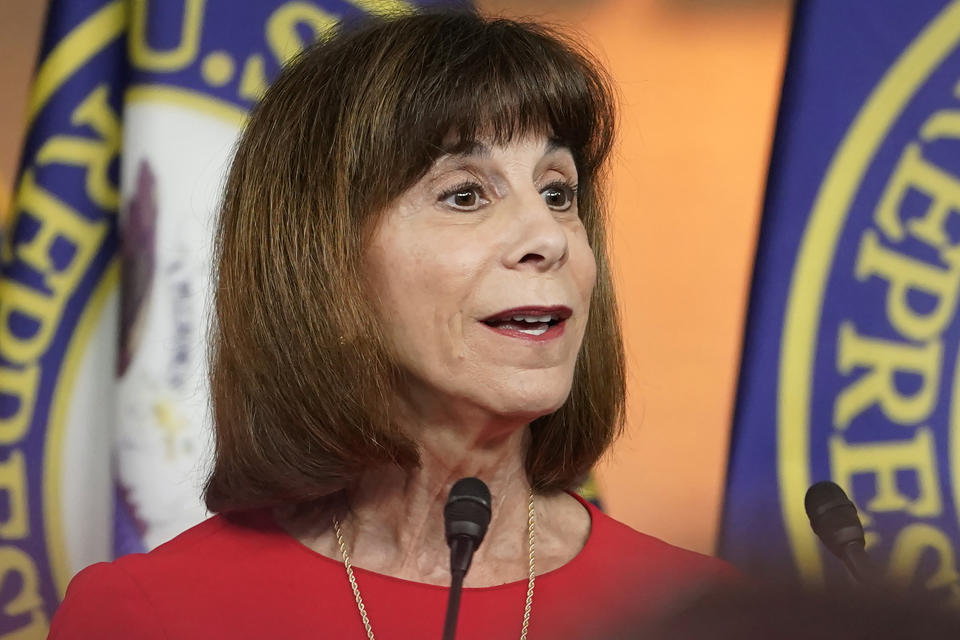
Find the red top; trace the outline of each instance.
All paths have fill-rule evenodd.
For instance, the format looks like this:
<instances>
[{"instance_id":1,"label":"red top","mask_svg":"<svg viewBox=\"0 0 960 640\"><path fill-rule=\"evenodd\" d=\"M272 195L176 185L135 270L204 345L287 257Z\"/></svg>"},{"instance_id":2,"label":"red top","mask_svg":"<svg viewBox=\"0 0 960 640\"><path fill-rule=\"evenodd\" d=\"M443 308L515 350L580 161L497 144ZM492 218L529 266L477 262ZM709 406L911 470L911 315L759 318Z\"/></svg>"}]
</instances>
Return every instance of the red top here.
<instances>
[{"instance_id":1,"label":"red top","mask_svg":"<svg viewBox=\"0 0 960 640\"><path fill-rule=\"evenodd\" d=\"M277 526L266 511L235 517L214 516L147 554L128 555L110 563L97 563L79 573L72 581L52 623L49 640L93 638L100 640L176 640L190 638L364 640L365 631L342 563L312 551ZM530 640L598 637L600 625L622 616L636 617L708 580L730 576L733 570L719 560L686 551L630 529L585 502L592 519L591 532L583 549L566 565L536 577L529 636ZM357 568L353 569L374 633L383 640L441 638L448 588L407 581ZM527 580L492 587L463 589L457 640L519 639L527 586Z\"/></svg>"}]
</instances>

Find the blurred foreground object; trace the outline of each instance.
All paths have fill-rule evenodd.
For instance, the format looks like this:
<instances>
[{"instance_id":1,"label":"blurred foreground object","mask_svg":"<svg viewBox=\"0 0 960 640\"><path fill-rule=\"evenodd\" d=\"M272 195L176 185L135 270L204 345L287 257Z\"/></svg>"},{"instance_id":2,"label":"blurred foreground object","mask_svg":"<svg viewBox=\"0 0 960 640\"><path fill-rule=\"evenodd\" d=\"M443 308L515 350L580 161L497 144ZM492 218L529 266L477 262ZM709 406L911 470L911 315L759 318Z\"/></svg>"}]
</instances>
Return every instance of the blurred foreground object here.
<instances>
[{"instance_id":1,"label":"blurred foreground object","mask_svg":"<svg viewBox=\"0 0 960 640\"><path fill-rule=\"evenodd\" d=\"M924 598L894 592L854 590L840 590L828 593L777 585L764 584L710 591L665 615L652 624L617 631L606 640L637 638L648 640L836 640L901 640L907 638L927 640L947 640L960 636L960 618Z\"/></svg>"}]
</instances>

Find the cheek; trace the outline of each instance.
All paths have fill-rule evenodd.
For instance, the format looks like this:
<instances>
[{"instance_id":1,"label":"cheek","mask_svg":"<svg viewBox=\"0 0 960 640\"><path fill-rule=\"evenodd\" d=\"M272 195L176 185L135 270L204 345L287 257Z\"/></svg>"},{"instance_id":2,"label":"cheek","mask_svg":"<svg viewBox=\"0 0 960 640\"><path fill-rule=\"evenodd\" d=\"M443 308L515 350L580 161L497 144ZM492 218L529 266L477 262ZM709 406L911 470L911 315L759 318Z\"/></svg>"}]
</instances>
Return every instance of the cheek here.
<instances>
[{"instance_id":1,"label":"cheek","mask_svg":"<svg viewBox=\"0 0 960 640\"><path fill-rule=\"evenodd\" d=\"M406 344L430 330L428 326L434 317L437 301L437 288L440 284L435 277L430 275L434 270L429 260L412 251L408 253L399 255L382 269L377 286L380 319L395 347L403 352L413 345Z\"/></svg>"},{"instance_id":2,"label":"cheek","mask_svg":"<svg viewBox=\"0 0 960 640\"><path fill-rule=\"evenodd\" d=\"M462 335L463 309L472 290L477 270L475 251L452 242L424 244L422 240L408 238L409 242L399 242L372 252L368 267L372 286L378 297L378 310L382 324L394 348L403 360L420 359L424 365L439 359L446 360L462 350L459 344Z\"/></svg>"},{"instance_id":3,"label":"cheek","mask_svg":"<svg viewBox=\"0 0 960 640\"><path fill-rule=\"evenodd\" d=\"M597 277L597 265L595 255L586 240L585 236L577 236L570 244L570 266L576 286L584 301L589 302Z\"/></svg>"}]
</instances>

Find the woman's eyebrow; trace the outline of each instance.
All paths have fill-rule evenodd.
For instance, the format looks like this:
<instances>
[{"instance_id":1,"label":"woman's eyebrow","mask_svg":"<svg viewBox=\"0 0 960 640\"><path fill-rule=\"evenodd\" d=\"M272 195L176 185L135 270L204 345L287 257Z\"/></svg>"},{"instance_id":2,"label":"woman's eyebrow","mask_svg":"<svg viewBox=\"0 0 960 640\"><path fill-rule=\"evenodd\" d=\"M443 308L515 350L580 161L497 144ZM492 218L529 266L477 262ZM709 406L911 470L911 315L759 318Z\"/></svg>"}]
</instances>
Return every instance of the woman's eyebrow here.
<instances>
[{"instance_id":1,"label":"woman's eyebrow","mask_svg":"<svg viewBox=\"0 0 960 640\"><path fill-rule=\"evenodd\" d=\"M442 147L443 155L444 158L488 157L492 154L489 146L482 142L474 140L467 140L465 141L458 141Z\"/></svg>"},{"instance_id":2,"label":"woman's eyebrow","mask_svg":"<svg viewBox=\"0 0 960 640\"><path fill-rule=\"evenodd\" d=\"M456 142L452 142L441 147L442 154L437 161L437 165L466 160L473 158L489 158L492 154L491 147L486 143L475 140L462 140ZM544 152L545 156L557 151L566 151L572 154L570 146L565 140L558 138L548 138Z\"/></svg>"},{"instance_id":3,"label":"woman's eyebrow","mask_svg":"<svg viewBox=\"0 0 960 640\"><path fill-rule=\"evenodd\" d=\"M566 141L559 138L550 138L547 143L547 147L545 151L548 154L555 151L562 150L566 150L572 154L572 150L570 146Z\"/></svg>"}]
</instances>

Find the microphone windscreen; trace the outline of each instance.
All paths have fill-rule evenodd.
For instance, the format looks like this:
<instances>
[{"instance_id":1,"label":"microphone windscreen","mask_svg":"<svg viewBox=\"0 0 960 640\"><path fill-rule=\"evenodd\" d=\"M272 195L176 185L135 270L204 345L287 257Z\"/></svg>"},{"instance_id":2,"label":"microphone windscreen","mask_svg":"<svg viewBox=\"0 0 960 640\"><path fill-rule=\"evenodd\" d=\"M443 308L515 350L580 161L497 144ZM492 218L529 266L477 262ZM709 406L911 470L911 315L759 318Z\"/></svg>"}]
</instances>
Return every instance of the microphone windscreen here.
<instances>
[{"instance_id":1,"label":"microphone windscreen","mask_svg":"<svg viewBox=\"0 0 960 640\"><path fill-rule=\"evenodd\" d=\"M491 495L487 485L477 478L469 477L458 480L451 489L444 511L445 530L448 543L455 537L464 535L471 537L474 541L475 546L479 546L487 530L491 516Z\"/></svg>"},{"instance_id":2,"label":"microphone windscreen","mask_svg":"<svg viewBox=\"0 0 960 640\"><path fill-rule=\"evenodd\" d=\"M812 485L808 490L805 497L805 508L813 530L831 552L841 558L845 546L853 542L863 545L865 540L862 525L859 519L855 505L849 500L843 489L833 482L823 481Z\"/></svg>"}]
</instances>

